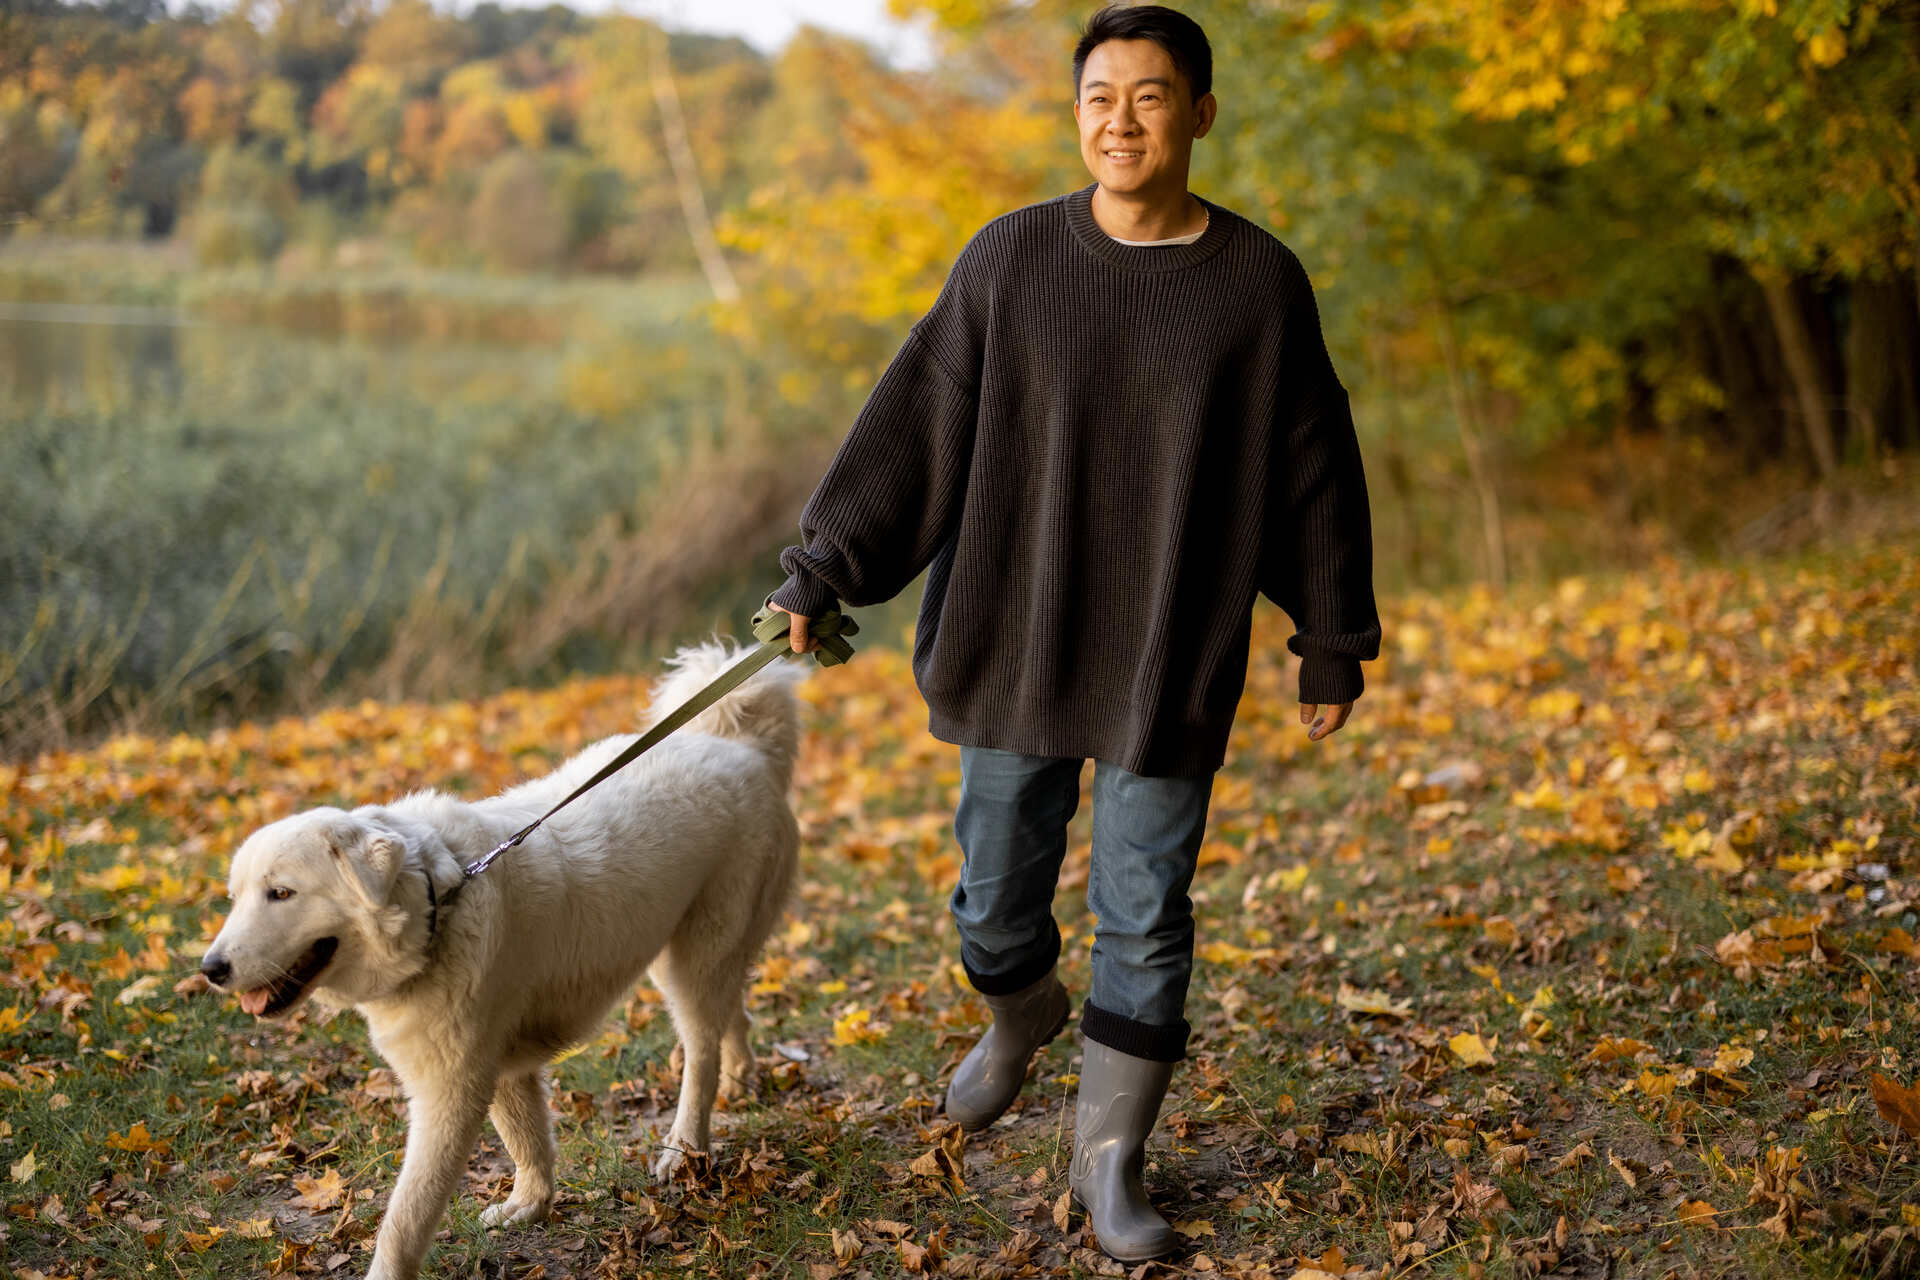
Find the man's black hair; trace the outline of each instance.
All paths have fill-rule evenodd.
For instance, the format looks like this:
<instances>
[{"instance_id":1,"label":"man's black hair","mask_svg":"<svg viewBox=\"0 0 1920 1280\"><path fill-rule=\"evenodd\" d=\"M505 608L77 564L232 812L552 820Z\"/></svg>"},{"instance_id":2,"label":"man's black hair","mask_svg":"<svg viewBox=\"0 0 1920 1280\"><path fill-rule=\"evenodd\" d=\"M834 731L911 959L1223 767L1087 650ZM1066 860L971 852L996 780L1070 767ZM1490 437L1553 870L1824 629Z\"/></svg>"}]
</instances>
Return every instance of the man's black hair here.
<instances>
[{"instance_id":1,"label":"man's black hair","mask_svg":"<svg viewBox=\"0 0 1920 1280\"><path fill-rule=\"evenodd\" d=\"M1077 101L1085 63L1092 50L1108 40L1146 39L1161 45L1188 84L1195 103L1211 90L1212 60L1210 44L1202 27L1190 17L1162 5L1128 5L1108 4L1091 17L1075 49L1073 62L1074 92Z\"/></svg>"}]
</instances>

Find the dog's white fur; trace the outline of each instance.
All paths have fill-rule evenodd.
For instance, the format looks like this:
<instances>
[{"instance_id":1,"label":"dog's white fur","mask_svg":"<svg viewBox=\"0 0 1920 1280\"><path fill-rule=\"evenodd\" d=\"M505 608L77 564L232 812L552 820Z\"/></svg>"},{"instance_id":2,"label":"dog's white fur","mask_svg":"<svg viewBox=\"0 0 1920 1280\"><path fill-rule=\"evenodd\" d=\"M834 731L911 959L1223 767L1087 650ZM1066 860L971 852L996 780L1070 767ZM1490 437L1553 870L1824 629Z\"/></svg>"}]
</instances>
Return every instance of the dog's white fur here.
<instances>
[{"instance_id":1,"label":"dog's white fur","mask_svg":"<svg viewBox=\"0 0 1920 1280\"><path fill-rule=\"evenodd\" d=\"M625 735L593 744L550 775L474 804L432 791L351 811L316 808L253 833L233 858L228 884L234 907L202 965L230 991L255 991L286 975L318 938L339 940L331 961L288 1010L314 989L365 1014L375 1047L401 1078L410 1104L404 1163L380 1229L370 1275L378 1280L414 1278L489 1113L517 1170L511 1196L482 1215L488 1226L542 1219L553 1201L555 1152L542 1069L563 1047L588 1039L644 969L666 996L685 1057L678 1111L652 1172L669 1177L689 1152L706 1150L715 1093L750 1089L753 1069L743 997L748 969L787 903L799 840L788 794L798 732L793 685L806 676L803 664L780 661L561 812L448 901L462 881L462 867L530 822L633 740ZM659 713L677 706L745 652L717 642L682 650L652 698ZM431 944L430 879L441 905Z\"/></svg>"}]
</instances>

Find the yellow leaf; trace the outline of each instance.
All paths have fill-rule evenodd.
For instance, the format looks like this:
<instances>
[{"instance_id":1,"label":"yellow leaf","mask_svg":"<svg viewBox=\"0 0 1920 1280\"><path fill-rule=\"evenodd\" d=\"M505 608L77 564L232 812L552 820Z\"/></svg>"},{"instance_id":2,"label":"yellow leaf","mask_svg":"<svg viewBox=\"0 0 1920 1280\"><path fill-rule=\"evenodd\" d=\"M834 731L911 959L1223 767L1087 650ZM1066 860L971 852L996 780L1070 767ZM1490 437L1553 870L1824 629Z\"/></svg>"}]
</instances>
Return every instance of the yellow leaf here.
<instances>
[{"instance_id":1,"label":"yellow leaf","mask_svg":"<svg viewBox=\"0 0 1920 1280\"><path fill-rule=\"evenodd\" d=\"M1304 887L1311 870L1309 865L1302 863L1272 873L1269 879L1271 884L1276 888L1289 893L1297 893Z\"/></svg>"},{"instance_id":2,"label":"yellow leaf","mask_svg":"<svg viewBox=\"0 0 1920 1280\"><path fill-rule=\"evenodd\" d=\"M156 994L160 985L160 979L150 973L130 984L119 992L115 998L117 1004L128 1005L136 1001L148 998Z\"/></svg>"},{"instance_id":3,"label":"yellow leaf","mask_svg":"<svg viewBox=\"0 0 1920 1280\"><path fill-rule=\"evenodd\" d=\"M1518 945L1520 938L1518 929L1507 916L1495 916L1486 920L1483 926L1483 931L1486 937L1500 945L1510 947Z\"/></svg>"},{"instance_id":4,"label":"yellow leaf","mask_svg":"<svg viewBox=\"0 0 1920 1280\"><path fill-rule=\"evenodd\" d=\"M1343 982L1340 986L1336 999L1340 1007L1354 1013L1404 1018L1412 1015L1412 999L1395 1000L1382 990L1377 989L1361 991Z\"/></svg>"},{"instance_id":5,"label":"yellow leaf","mask_svg":"<svg viewBox=\"0 0 1920 1280\"><path fill-rule=\"evenodd\" d=\"M143 1122L137 1122L123 1136L112 1130L104 1143L110 1148L137 1153L152 1152L165 1153L171 1144L153 1138Z\"/></svg>"},{"instance_id":6,"label":"yellow leaf","mask_svg":"<svg viewBox=\"0 0 1920 1280\"><path fill-rule=\"evenodd\" d=\"M1718 1072L1731 1072L1745 1067L1752 1062L1755 1055L1753 1049L1743 1046L1722 1046L1717 1050L1715 1060L1711 1070Z\"/></svg>"},{"instance_id":7,"label":"yellow leaf","mask_svg":"<svg viewBox=\"0 0 1920 1280\"><path fill-rule=\"evenodd\" d=\"M1491 1066L1495 1060L1488 1047L1478 1034L1464 1032L1452 1037L1449 1041L1450 1050L1468 1067Z\"/></svg>"},{"instance_id":8,"label":"yellow leaf","mask_svg":"<svg viewBox=\"0 0 1920 1280\"><path fill-rule=\"evenodd\" d=\"M347 1193L347 1188L337 1168L329 1168L318 1178L295 1178L292 1185L300 1194L291 1202L297 1207L315 1211L327 1210L338 1206Z\"/></svg>"},{"instance_id":9,"label":"yellow leaf","mask_svg":"<svg viewBox=\"0 0 1920 1280\"><path fill-rule=\"evenodd\" d=\"M19 1159L11 1163L10 1170L12 1181L17 1184L26 1184L34 1178L37 1168L36 1157L37 1147Z\"/></svg>"},{"instance_id":10,"label":"yellow leaf","mask_svg":"<svg viewBox=\"0 0 1920 1280\"><path fill-rule=\"evenodd\" d=\"M201 1234L183 1231L182 1238L195 1252L203 1252L228 1232L225 1228L216 1225L210 1227L207 1233Z\"/></svg>"},{"instance_id":11,"label":"yellow leaf","mask_svg":"<svg viewBox=\"0 0 1920 1280\"><path fill-rule=\"evenodd\" d=\"M884 1024L874 1025L871 1021L871 1011L863 1008L855 1008L835 1021L832 1036L834 1043L844 1045L876 1042L885 1038L890 1032L890 1027Z\"/></svg>"},{"instance_id":12,"label":"yellow leaf","mask_svg":"<svg viewBox=\"0 0 1920 1280\"><path fill-rule=\"evenodd\" d=\"M1817 67L1828 67L1834 65L1845 57L1847 50L1847 40L1844 32L1837 28L1827 27L1814 34L1807 42L1808 56Z\"/></svg>"}]
</instances>

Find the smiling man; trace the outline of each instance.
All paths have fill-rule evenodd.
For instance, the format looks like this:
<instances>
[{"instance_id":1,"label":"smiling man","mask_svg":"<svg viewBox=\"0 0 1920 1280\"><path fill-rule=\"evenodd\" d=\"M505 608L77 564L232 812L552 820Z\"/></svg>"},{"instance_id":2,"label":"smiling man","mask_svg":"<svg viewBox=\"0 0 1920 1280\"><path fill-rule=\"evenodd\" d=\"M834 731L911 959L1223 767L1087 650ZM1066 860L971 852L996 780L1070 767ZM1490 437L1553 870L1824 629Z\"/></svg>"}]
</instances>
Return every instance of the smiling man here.
<instances>
[{"instance_id":1,"label":"smiling man","mask_svg":"<svg viewBox=\"0 0 1920 1280\"><path fill-rule=\"evenodd\" d=\"M1094 758L1089 905L1096 919L1069 1183L1106 1253L1127 1262L1166 1255L1180 1243L1142 1189L1143 1149L1191 1030L1183 1014L1195 946L1190 887L1211 793L1246 677L1252 608L1263 592L1294 620L1302 721L1315 742L1344 725L1378 645L1367 493L1346 394L1329 361L1308 276L1293 253L1261 227L1187 190L1191 150L1215 120L1210 47L1197 23L1161 5L1101 9L1076 45L1074 114L1092 186L999 217L976 234L869 398L801 517L803 544L781 553L789 578L768 600L792 614L792 648L813 649L806 622L839 600L856 606L891 598L927 569L912 658L934 736L960 746L961 790L954 828L965 859L951 902L964 967L994 1019L950 1079L944 1108L968 1130L987 1127L1015 1101L1035 1053L1066 1024L1070 998L1055 973L1062 941L1050 908L1086 758Z\"/></svg>"}]
</instances>

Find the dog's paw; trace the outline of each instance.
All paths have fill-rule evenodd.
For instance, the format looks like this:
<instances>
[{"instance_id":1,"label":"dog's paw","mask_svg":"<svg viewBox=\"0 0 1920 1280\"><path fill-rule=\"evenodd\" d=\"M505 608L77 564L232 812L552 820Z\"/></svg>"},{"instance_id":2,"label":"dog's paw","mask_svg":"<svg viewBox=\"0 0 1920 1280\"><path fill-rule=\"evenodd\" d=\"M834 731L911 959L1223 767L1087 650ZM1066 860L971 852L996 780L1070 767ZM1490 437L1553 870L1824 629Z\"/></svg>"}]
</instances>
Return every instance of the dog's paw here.
<instances>
[{"instance_id":1,"label":"dog's paw","mask_svg":"<svg viewBox=\"0 0 1920 1280\"><path fill-rule=\"evenodd\" d=\"M522 1200L511 1196L507 1201L489 1207L481 1213L480 1220L483 1226L493 1228L542 1221L547 1217L551 1207L551 1199L532 1199Z\"/></svg>"},{"instance_id":2,"label":"dog's paw","mask_svg":"<svg viewBox=\"0 0 1920 1280\"><path fill-rule=\"evenodd\" d=\"M653 1163L651 1170L652 1176L656 1181L663 1182L670 1180L687 1165L689 1155L703 1158L704 1152L690 1151L670 1142L662 1150Z\"/></svg>"}]
</instances>

